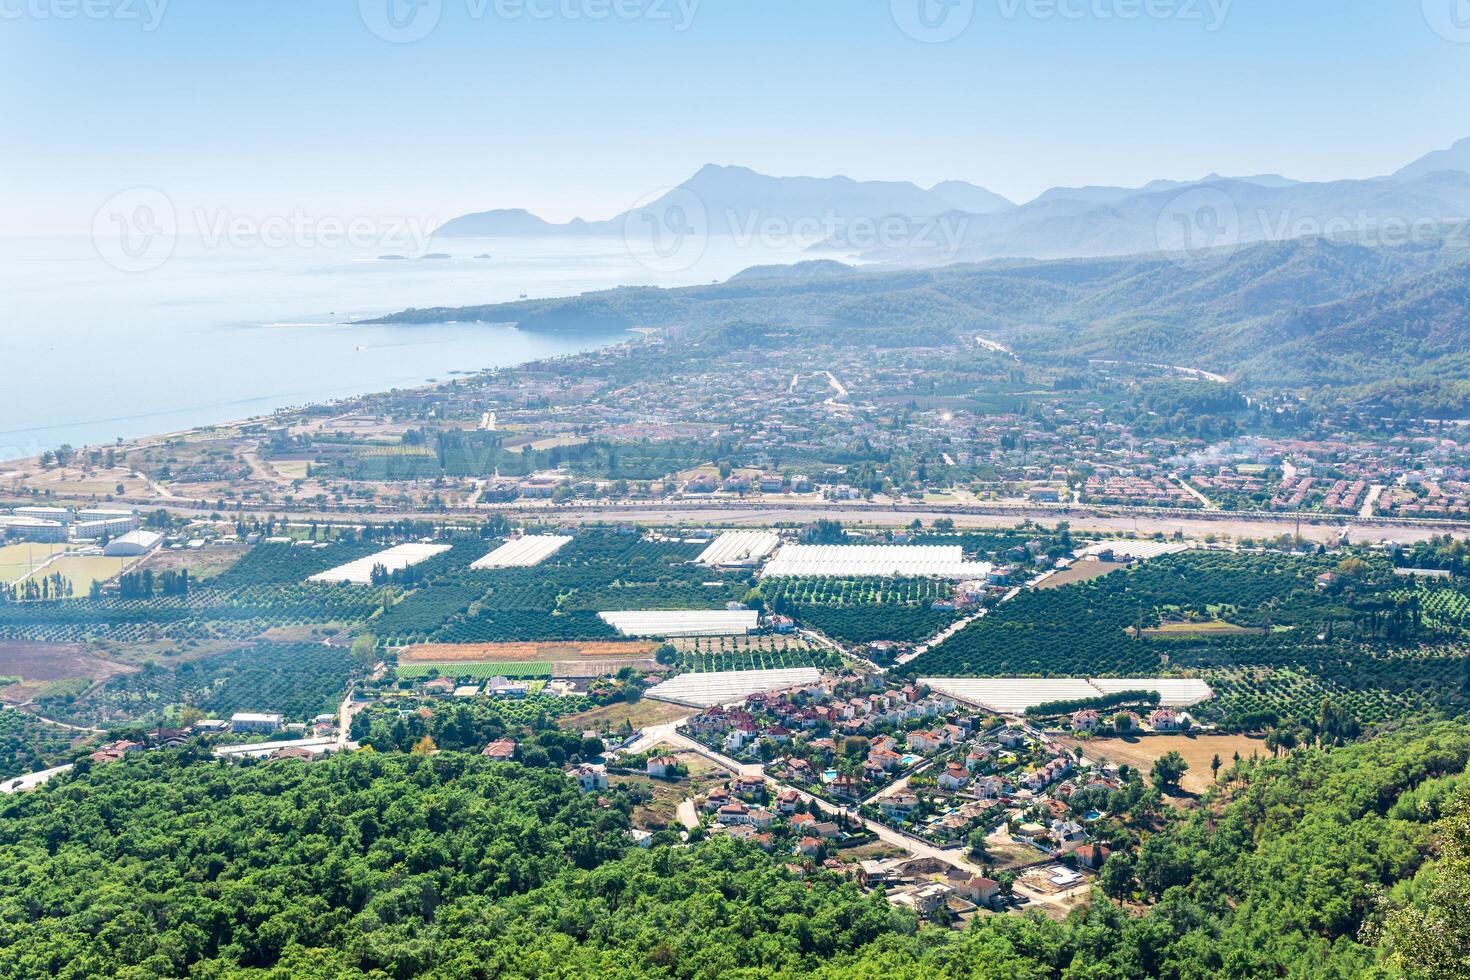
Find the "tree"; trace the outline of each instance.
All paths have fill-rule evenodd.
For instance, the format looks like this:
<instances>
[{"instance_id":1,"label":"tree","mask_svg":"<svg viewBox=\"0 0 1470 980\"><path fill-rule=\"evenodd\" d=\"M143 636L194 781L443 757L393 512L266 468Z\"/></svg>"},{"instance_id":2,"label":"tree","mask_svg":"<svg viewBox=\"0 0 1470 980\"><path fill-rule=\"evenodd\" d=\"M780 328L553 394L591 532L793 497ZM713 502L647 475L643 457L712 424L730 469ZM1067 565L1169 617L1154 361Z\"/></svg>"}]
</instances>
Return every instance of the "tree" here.
<instances>
[{"instance_id":1,"label":"tree","mask_svg":"<svg viewBox=\"0 0 1470 980\"><path fill-rule=\"evenodd\" d=\"M1213 757L1211 762L1212 778L1214 781L1218 782L1218 773L1222 763L1219 755L1216 753Z\"/></svg>"},{"instance_id":2,"label":"tree","mask_svg":"<svg viewBox=\"0 0 1470 980\"><path fill-rule=\"evenodd\" d=\"M1178 789L1180 781L1189 768L1188 764L1181 754L1176 751L1170 751L1155 761L1151 770L1151 775L1154 785L1162 791L1174 791Z\"/></svg>"},{"instance_id":3,"label":"tree","mask_svg":"<svg viewBox=\"0 0 1470 980\"><path fill-rule=\"evenodd\" d=\"M364 633L354 638L351 647L351 653L354 664L363 671L371 670L378 660L377 649L377 639L371 634Z\"/></svg>"},{"instance_id":4,"label":"tree","mask_svg":"<svg viewBox=\"0 0 1470 980\"><path fill-rule=\"evenodd\" d=\"M1104 863L1099 874L1099 884L1104 894L1116 900L1123 900L1132 894L1134 885L1134 867L1132 859L1122 853L1113 853Z\"/></svg>"},{"instance_id":5,"label":"tree","mask_svg":"<svg viewBox=\"0 0 1470 980\"><path fill-rule=\"evenodd\" d=\"M1465 901L1470 892L1470 795L1463 795L1436 829L1442 855L1420 901L1393 910L1387 917L1383 932L1384 945L1390 952L1390 963L1412 978L1459 980L1470 977L1470 902Z\"/></svg>"}]
</instances>

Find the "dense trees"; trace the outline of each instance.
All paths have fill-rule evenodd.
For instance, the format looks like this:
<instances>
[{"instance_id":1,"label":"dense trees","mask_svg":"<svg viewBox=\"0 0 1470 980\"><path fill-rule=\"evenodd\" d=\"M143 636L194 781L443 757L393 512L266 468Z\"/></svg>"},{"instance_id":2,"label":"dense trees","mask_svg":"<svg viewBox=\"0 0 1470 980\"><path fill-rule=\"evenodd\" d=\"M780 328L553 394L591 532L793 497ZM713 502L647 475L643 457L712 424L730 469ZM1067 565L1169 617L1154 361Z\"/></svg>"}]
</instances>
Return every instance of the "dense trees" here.
<instances>
[{"instance_id":1,"label":"dense trees","mask_svg":"<svg viewBox=\"0 0 1470 980\"><path fill-rule=\"evenodd\" d=\"M614 789L605 808L553 770L492 763L453 751L431 756L366 752L310 764L289 761L231 767L176 752L145 753L0 803L0 976L77 977L100 975L220 977L258 968L275 976L502 977L722 977L929 978L1360 977L1397 965L1434 978L1463 971L1465 829L1461 810L1470 737L1460 726L1441 724L1351 746L1234 764L1222 771L1220 793L1184 817L1164 808L1135 858L1117 852L1102 868L1101 892L1151 905L1141 917L1103 899L1061 923L1035 915L982 917L962 932L916 927L912 916L824 871L802 880L785 869L785 859L726 839L640 851L626 841L630 801ZM437 737L473 741L489 733L450 713ZM534 749L571 758L588 747L569 733ZM1435 819L1445 816L1442 864L1424 865Z\"/></svg>"}]
</instances>

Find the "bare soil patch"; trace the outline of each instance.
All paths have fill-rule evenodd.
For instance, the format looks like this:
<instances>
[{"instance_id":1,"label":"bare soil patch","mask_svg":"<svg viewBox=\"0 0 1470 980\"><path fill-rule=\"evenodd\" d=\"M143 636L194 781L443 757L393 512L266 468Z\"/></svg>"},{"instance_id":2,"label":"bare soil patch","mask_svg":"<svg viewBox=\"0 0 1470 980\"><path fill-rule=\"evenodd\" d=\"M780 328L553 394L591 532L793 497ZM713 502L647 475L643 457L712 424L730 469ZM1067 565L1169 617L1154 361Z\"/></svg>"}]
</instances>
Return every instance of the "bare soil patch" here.
<instances>
[{"instance_id":1,"label":"bare soil patch","mask_svg":"<svg viewBox=\"0 0 1470 980\"><path fill-rule=\"evenodd\" d=\"M1127 567L1122 563L1083 559L1049 577L1036 587L1041 590L1052 589L1088 581L1099 578Z\"/></svg>"},{"instance_id":2,"label":"bare soil patch","mask_svg":"<svg viewBox=\"0 0 1470 980\"><path fill-rule=\"evenodd\" d=\"M564 716L557 721L561 728L571 731L598 730L606 729L617 731L627 720L636 729L668 723L695 713L693 708L646 698L632 704L622 702L601 706L573 715Z\"/></svg>"},{"instance_id":3,"label":"bare soil patch","mask_svg":"<svg viewBox=\"0 0 1470 980\"><path fill-rule=\"evenodd\" d=\"M221 574L232 566L250 549L247 544L218 546L195 550L183 549L175 551L160 549L153 552L139 565L139 569L151 569L156 575L166 571L188 570L191 579L199 580Z\"/></svg>"},{"instance_id":4,"label":"bare soil patch","mask_svg":"<svg viewBox=\"0 0 1470 980\"><path fill-rule=\"evenodd\" d=\"M1229 766L1236 752L1246 759L1253 754L1265 755L1264 738L1241 735L1180 734L1113 738L1095 738L1085 741L1066 738L1056 740L1067 748L1080 744L1087 756L1137 767L1146 774L1155 760L1171 751L1178 751L1190 766L1182 781L1182 789L1194 793L1203 793L1213 785L1210 762L1217 753L1224 767Z\"/></svg>"},{"instance_id":5,"label":"bare soil patch","mask_svg":"<svg viewBox=\"0 0 1470 980\"><path fill-rule=\"evenodd\" d=\"M62 681L79 680L92 684L135 669L94 655L85 647L79 644L44 643L0 640L0 675L22 677L22 682L0 687L0 699L10 703L24 702L32 698L46 685Z\"/></svg>"}]
</instances>

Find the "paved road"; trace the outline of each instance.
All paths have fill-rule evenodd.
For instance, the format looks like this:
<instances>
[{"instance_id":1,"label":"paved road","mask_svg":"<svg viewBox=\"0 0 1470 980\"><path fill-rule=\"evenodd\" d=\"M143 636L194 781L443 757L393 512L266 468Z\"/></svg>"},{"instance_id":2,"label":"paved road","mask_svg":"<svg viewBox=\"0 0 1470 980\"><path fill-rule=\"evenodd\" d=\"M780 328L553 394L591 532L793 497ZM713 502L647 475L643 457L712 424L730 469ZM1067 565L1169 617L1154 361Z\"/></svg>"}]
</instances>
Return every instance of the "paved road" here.
<instances>
[{"instance_id":1,"label":"paved road","mask_svg":"<svg viewBox=\"0 0 1470 980\"><path fill-rule=\"evenodd\" d=\"M48 781L55 776L72 769L71 763L7 780L0 784L0 793L8 794L32 790Z\"/></svg>"},{"instance_id":2,"label":"paved road","mask_svg":"<svg viewBox=\"0 0 1470 980\"><path fill-rule=\"evenodd\" d=\"M968 859L961 849L946 849L862 816L854 809L836 805L816 797L800 788L766 776L763 766L741 763L709 748L675 730L682 721L646 728L630 747L632 751L643 751L660 743L695 752L734 773L751 776L760 776L775 790L790 789L806 802L815 805L825 814L855 819L879 839L918 858L930 858L975 875L983 875L983 867ZM1091 879L1086 879L1082 884L1068 891L1050 894L1037 890L1018 880L1014 887L1014 892L1034 904L1051 906L1067 912L1090 890ZM678 816L687 828L697 825L698 818L691 801L685 800L679 805Z\"/></svg>"}]
</instances>

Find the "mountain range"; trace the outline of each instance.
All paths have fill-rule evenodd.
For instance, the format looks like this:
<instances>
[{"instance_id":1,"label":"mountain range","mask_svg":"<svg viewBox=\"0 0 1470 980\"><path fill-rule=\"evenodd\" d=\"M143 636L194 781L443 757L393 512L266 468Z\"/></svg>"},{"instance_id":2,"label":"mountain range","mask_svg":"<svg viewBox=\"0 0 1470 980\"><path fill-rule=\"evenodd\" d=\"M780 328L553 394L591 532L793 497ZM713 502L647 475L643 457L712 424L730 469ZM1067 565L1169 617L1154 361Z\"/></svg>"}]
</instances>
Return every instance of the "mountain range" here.
<instances>
[{"instance_id":1,"label":"mountain range","mask_svg":"<svg viewBox=\"0 0 1470 980\"><path fill-rule=\"evenodd\" d=\"M846 267L828 260L750 270L723 283L674 289L622 288L570 297L476 307L408 310L378 322L494 322L541 330L662 328L685 344L716 342L734 327L767 334L773 357L781 344L840 343L882 348L971 344L978 335L1003 344L1026 358L1049 360L1120 359L1185 365L1227 375L1245 392L1263 395L1292 391L1312 403L1439 418L1470 418L1470 258L1462 241L1446 238L1383 248L1316 237L1250 244L1205 263L1181 262L1160 253L1041 261L1009 260L926 269L877 270Z\"/></svg>"},{"instance_id":2,"label":"mountain range","mask_svg":"<svg viewBox=\"0 0 1470 980\"><path fill-rule=\"evenodd\" d=\"M1309 182L1272 174L1238 177L1211 174L1197 181L1156 180L1139 187L1094 186L1053 188L1020 205L977 185L952 179L926 189L907 181L857 181L846 177L774 177L736 166L707 165L678 187L606 220L551 223L521 209L487 211L454 218L435 231L436 237L608 236L662 226L672 218L710 236L748 236L767 221L812 235L811 248L906 266L1006 258L1038 259L1124 255L1320 236L1384 244L1470 218L1470 138L1379 178ZM872 242L871 229L878 220L905 230ZM937 222L944 222L945 235L934 234Z\"/></svg>"}]
</instances>

